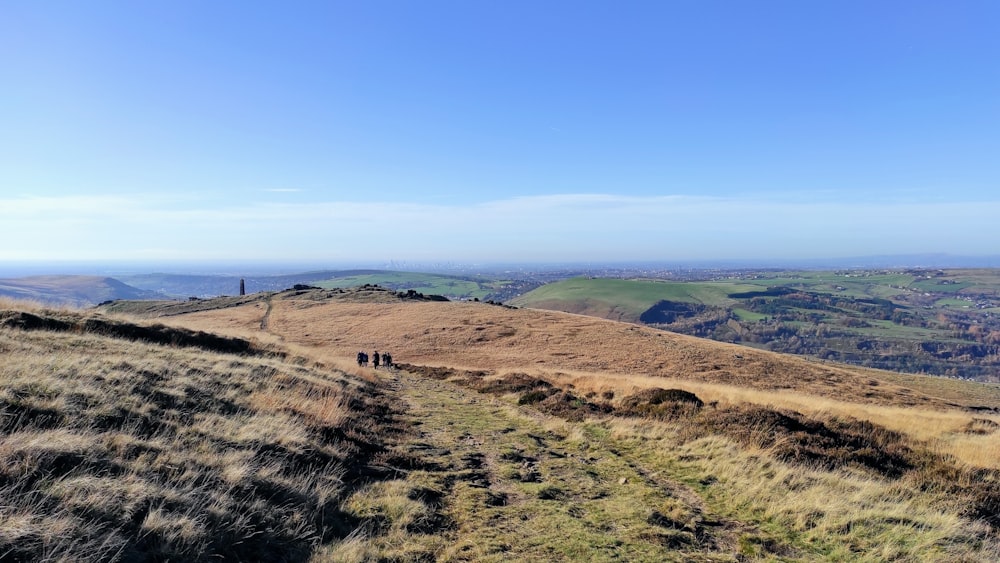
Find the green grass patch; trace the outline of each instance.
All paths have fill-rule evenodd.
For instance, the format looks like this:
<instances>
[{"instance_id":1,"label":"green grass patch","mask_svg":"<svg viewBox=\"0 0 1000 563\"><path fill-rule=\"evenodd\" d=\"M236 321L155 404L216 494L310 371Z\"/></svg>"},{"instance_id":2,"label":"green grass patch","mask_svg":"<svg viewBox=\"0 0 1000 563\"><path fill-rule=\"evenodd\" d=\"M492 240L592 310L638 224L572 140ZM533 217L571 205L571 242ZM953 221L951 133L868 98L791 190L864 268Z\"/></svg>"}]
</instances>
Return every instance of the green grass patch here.
<instances>
[{"instance_id":1,"label":"green grass patch","mask_svg":"<svg viewBox=\"0 0 1000 563\"><path fill-rule=\"evenodd\" d=\"M860 334L868 335L874 338L885 339L889 338L920 341L939 341L962 342L962 340L950 337L948 331L932 329L932 328L913 327L896 324L891 321L875 320L870 320L871 328L857 328L853 330Z\"/></svg>"},{"instance_id":2,"label":"green grass patch","mask_svg":"<svg viewBox=\"0 0 1000 563\"><path fill-rule=\"evenodd\" d=\"M946 299L941 299L935 302L935 307L965 308L971 308L974 304L968 301L960 299L954 298L944 298Z\"/></svg>"},{"instance_id":3,"label":"green grass patch","mask_svg":"<svg viewBox=\"0 0 1000 563\"><path fill-rule=\"evenodd\" d=\"M738 302L728 294L758 290L757 286L751 284L722 282L684 282L590 278L581 277L548 284L513 300L513 305L530 307L540 303L564 302L568 304L593 302L606 303L636 318L659 301L664 300L718 306L729 306Z\"/></svg>"},{"instance_id":4,"label":"green grass patch","mask_svg":"<svg viewBox=\"0 0 1000 563\"><path fill-rule=\"evenodd\" d=\"M731 310L739 320L747 322L756 322L768 319L771 317L765 314L755 312L740 308L735 308Z\"/></svg>"},{"instance_id":5,"label":"green grass patch","mask_svg":"<svg viewBox=\"0 0 1000 563\"><path fill-rule=\"evenodd\" d=\"M934 278L917 281L911 284L910 287L922 291L934 293L957 293L974 285L972 282L962 281L945 280Z\"/></svg>"}]
</instances>

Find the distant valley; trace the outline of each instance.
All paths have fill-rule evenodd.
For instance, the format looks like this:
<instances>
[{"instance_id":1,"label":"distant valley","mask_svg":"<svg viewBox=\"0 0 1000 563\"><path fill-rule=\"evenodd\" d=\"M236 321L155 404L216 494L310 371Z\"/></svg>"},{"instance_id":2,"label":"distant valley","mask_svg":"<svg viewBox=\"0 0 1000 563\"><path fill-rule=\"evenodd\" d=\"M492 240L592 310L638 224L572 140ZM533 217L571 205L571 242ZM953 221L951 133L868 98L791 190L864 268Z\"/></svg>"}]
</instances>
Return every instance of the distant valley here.
<instances>
[{"instance_id":1,"label":"distant valley","mask_svg":"<svg viewBox=\"0 0 1000 563\"><path fill-rule=\"evenodd\" d=\"M699 281L576 278L546 285L511 301L513 305L557 310L643 324L685 334L844 363L914 373L952 376L993 382L1000 380L1000 270L908 270L855 270L835 272L800 271L722 272Z\"/></svg>"}]
</instances>

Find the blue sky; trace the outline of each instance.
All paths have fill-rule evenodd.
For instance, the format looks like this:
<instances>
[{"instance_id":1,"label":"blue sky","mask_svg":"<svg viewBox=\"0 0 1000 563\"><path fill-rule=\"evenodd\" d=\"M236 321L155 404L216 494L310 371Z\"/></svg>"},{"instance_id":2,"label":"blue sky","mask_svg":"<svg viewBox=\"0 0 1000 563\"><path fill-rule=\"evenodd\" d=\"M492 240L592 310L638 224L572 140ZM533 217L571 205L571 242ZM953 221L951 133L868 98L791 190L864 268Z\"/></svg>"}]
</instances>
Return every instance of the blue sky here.
<instances>
[{"instance_id":1,"label":"blue sky","mask_svg":"<svg viewBox=\"0 0 1000 563\"><path fill-rule=\"evenodd\" d=\"M1000 254L1000 5L994 2L702 1L611 2L426 1L306 2L42 2L13 0L0 4L0 219L8 235L0 245L0 261L215 259L322 261L564 261L818 258L939 252L968 255Z\"/></svg>"}]
</instances>

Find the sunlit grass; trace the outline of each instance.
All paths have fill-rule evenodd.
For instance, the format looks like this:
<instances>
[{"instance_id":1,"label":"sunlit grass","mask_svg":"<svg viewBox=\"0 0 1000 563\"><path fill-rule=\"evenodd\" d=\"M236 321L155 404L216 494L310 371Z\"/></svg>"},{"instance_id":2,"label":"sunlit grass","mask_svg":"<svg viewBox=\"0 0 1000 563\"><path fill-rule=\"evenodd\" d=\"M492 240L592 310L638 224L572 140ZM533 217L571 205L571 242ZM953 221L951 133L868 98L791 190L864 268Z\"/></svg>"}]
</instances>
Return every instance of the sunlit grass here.
<instances>
[{"instance_id":1,"label":"sunlit grass","mask_svg":"<svg viewBox=\"0 0 1000 563\"><path fill-rule=\"evenodd\" d=\"M370 383L337 371L285 362L279 357L238 356L198 349L155 345L79 332L24 331L0 328L0 426L0 459L0 552L17 560L107 561L158 558L195 561L215 552L234 559L288 559L351 531L351 523L331 517L349 490L344 476L366 460L377 445L365 441L379 432L381 401Z\"/></svg>"}]
</instances>

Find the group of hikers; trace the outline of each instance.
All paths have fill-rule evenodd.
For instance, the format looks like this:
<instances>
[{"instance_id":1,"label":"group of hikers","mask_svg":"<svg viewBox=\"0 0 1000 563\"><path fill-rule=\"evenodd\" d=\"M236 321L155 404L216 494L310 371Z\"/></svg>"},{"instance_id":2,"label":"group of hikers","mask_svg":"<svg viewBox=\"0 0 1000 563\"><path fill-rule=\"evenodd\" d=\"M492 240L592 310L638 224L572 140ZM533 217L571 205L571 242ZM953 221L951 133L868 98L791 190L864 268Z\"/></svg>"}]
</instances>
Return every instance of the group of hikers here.
<instances>
[{"instance_id":1,"label":"group of hikers","mask_svg":"<svg viewBox=\"0 0 1000 563\"><path fill-rule=\"evenodd\" d=\"M392 356L388 353L383 353L380 355L378 351L374 351L371 358L371 362L375 370L377 370L381 364L384 369L390 369L393 367ZM359 367L367 367L369 364L369 356L365 351L360 351L357 356L357 360Z\"/></svg>"}]
</instances>

